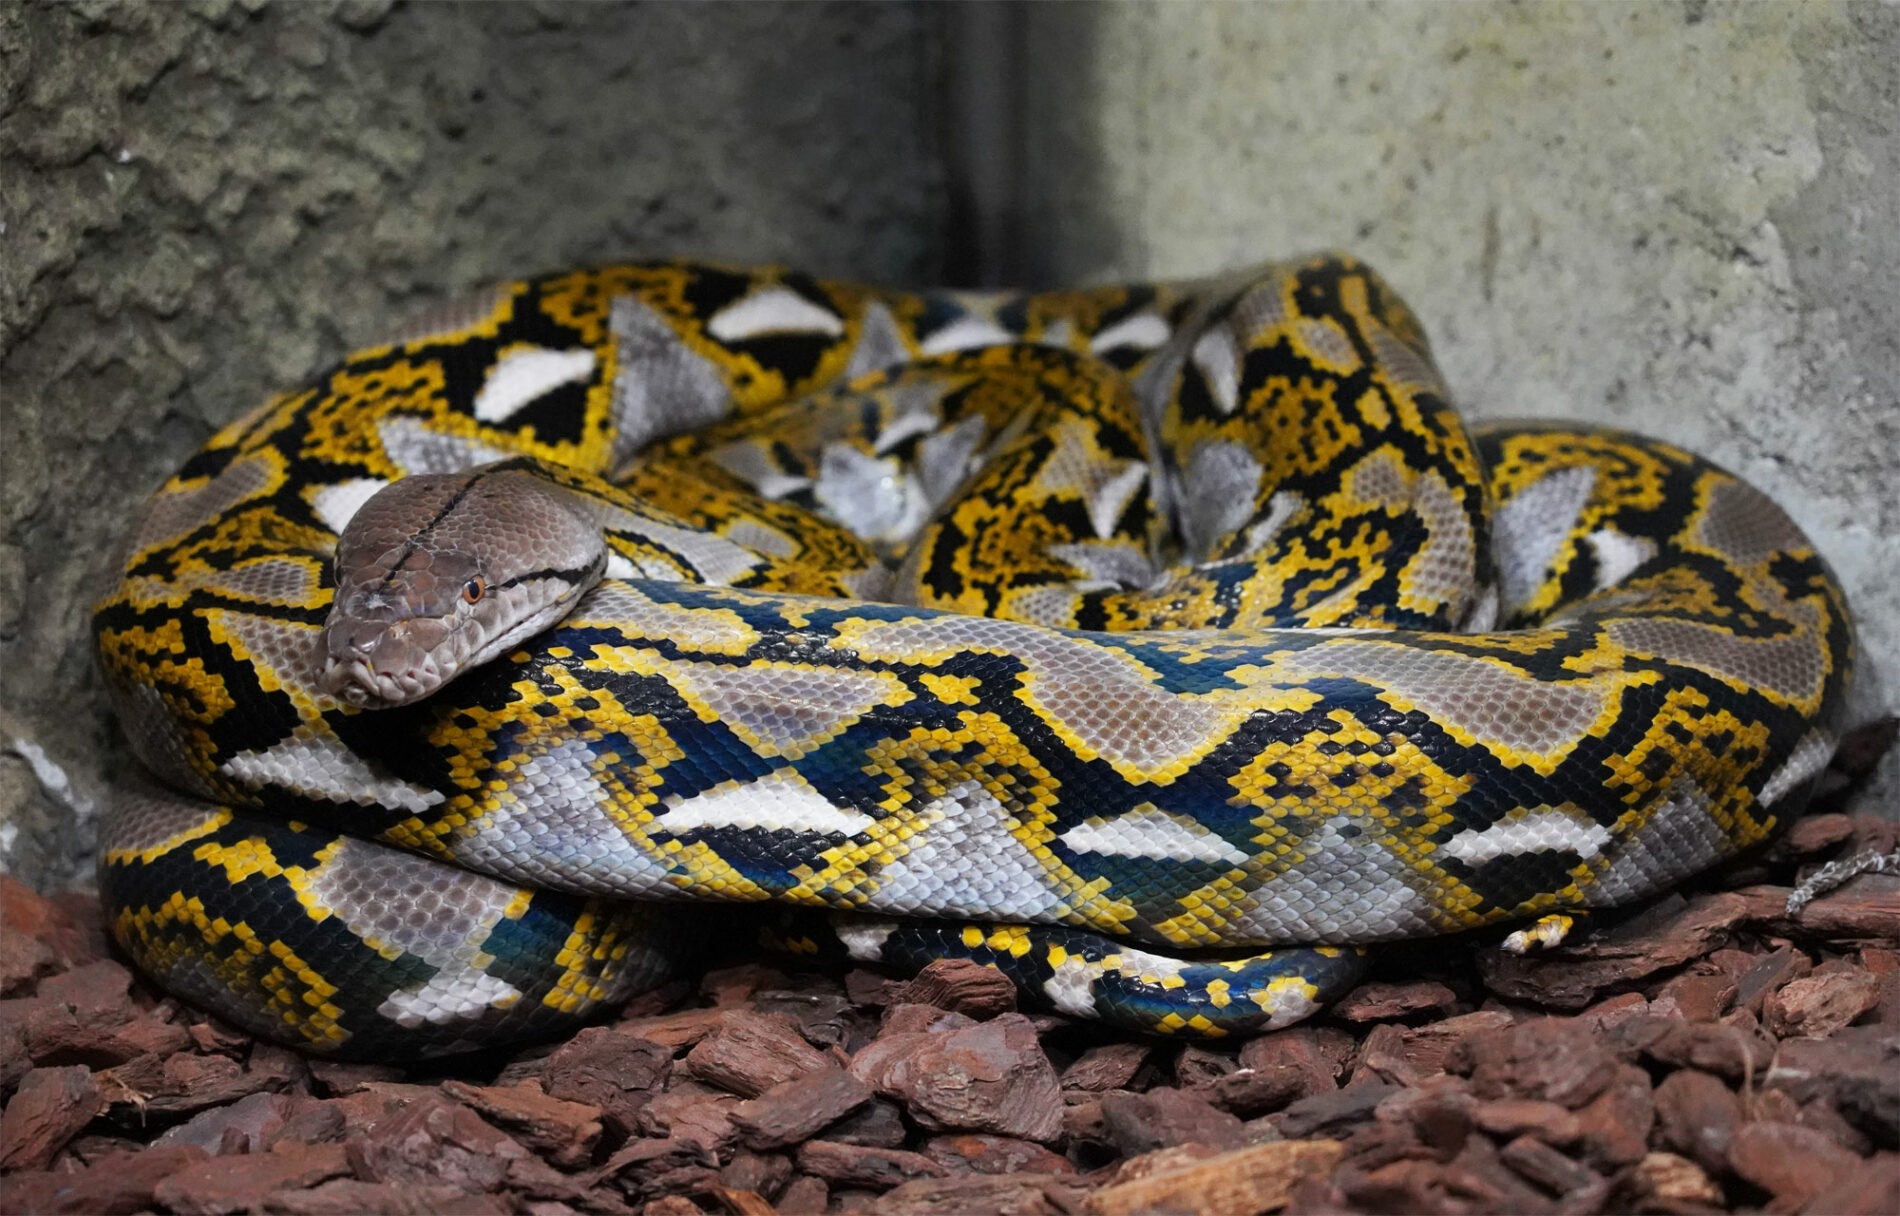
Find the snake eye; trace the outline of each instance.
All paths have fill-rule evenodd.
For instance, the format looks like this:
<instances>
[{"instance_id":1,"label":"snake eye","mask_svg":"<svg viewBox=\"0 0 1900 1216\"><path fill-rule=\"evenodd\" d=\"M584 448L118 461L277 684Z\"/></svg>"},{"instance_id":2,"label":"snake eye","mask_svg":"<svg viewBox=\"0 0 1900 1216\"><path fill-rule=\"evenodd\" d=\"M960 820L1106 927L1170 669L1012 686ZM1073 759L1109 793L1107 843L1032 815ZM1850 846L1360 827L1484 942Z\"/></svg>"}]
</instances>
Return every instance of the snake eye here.
<instances>
[{"instance_id":1,"label":"snake eye","mask_svg":"<svg viewBox=\"0 0 1900 1216\"><path fill-rule=\"evenodd\" d=\"M484 580L478 576L467 581L462 590L462 597L468 604L475 604L483 598L487 589Z\"/></svg>"}]
</instances>

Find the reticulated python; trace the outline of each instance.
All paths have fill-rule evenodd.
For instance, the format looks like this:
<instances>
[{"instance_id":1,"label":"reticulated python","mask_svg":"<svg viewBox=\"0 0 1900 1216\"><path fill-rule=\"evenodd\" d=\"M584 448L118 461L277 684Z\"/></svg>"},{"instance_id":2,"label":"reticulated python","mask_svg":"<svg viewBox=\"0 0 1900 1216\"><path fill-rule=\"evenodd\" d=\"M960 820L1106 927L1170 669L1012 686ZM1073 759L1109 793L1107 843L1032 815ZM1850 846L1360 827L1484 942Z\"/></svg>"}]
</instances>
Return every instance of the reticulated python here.
<instances>
[{"instance_id":1,"label":"reticulated python","mask_svg":"<svg viewBox=\"0 0 1900 1216\"><path fill-rule=\"evenodd\" d=\"M1453 413L1417 321L1375 274L1338 257L1216 281L992 296L880 291L779 271L664 262L519 282L360 353L218 434L146 507L96 625L97 651L138 756L172 790L124 796L106 832L100 880L119 940L167 987L254 1030L319 1050L414 1055L551 1031L650 981L685 949L677 899L763 901L844 912L832 929L854 956L906 963L956 953L995 964L1055 1008L1177 1033L1240 1033L1297 1020L1352 982L1361 944L1636 901L1760 840L1801 801L1832 750L1850 672L1852 629L1829 569L1779 508L1735 477L1668 446L1617 433L1524 425L1467 432ZM817 951L821 935L802 921L778 930L781 945Z\"/></svg>"}]
</instances>

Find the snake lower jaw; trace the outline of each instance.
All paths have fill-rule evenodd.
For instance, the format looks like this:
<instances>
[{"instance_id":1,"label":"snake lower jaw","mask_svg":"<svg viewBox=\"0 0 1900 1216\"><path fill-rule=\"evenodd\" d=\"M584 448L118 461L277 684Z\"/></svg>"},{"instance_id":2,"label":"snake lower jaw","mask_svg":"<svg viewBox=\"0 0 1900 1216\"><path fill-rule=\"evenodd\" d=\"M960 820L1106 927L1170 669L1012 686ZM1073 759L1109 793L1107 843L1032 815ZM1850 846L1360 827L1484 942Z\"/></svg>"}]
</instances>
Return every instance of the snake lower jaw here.
<instances>
[{"instance_id":1,"label":"snake lower jaw","mask_svg":"<svg viewBox=\"0 0 1900 1216\"><path fill-rule=\"evenodd\" d=\"M363 660L327 663L318 680L318 688L355 709L379 709L399 707L426 698L447 683L447 676L433 661L425 660L401 672L379 671Z\"/></svg>"}]
</instances>

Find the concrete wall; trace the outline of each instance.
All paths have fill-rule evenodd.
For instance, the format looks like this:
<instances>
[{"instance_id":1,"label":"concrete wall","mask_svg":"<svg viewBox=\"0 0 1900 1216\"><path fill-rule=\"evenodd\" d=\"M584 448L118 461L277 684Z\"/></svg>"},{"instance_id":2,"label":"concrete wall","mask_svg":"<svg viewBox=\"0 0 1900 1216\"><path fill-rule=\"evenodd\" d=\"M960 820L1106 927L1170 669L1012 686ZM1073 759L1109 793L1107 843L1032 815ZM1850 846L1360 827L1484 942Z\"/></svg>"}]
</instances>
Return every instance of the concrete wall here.
<instances>
[{"instance_id":1,"label":"concrete wall","mask_svg":"<svg viewBox=\"0 0 1900 1216\"><path fill-rule=\"evenodd\" d=\"M1900 494L1900 312L1891 268L1900 262L1900 10L1892 6L1119 3L990 7L303 3L0 5L0 865L49 887L85 870L89 806L118 757L85 646L86 606L128 511L220 423L430 301L484 279L609 258L669 252L791 261L823 271L910 282L951 274L1032 282L1191 274L1331 245L1362 253L1392 278L1426 320L1451 383L1473 414L1572 416L1628 424L1688 445L1751 477L1785 502L1846 578L1865 641L1861 712L1900 703Z\"/></svg>"},{"instance_id":2,"label":"concrete wall","mask_svg":"<svg viewBox=\"0 0 1900 1216\"><path fill-rule=\"evenodd\" d=\"M1380 267L1423 318L1452 388L1472 416L1574 417L1638 428L1709 456L1771 492L1811 535L1845 581L1863 642L1858 714L1900 706L1900 119L1900 6L1691 2L1679 4L1132 3L1023 9L1022 186L1008 204L1022 225L1015 276L1040 281L1194 274L1327 246L1349 249Z\"/></svg>"},{"instance_id":3,"label":"concrete wall","mask_svg":"<svg viewBox=\"0 0 1900 1216\"><path fill-rule=\"evenodd\" d=\"M934 136L937 63L929 14L900 6L473 5L200 1L188 4L0 5L0 746L0 865L47 887L89 867L87 809L117 757L86 645L88 605L129 511L219 425L435 299L479 281L617 257L679 253L793 261L819 270L884 279L933 279L943 223Z\"/></svg>"}]
</instances>

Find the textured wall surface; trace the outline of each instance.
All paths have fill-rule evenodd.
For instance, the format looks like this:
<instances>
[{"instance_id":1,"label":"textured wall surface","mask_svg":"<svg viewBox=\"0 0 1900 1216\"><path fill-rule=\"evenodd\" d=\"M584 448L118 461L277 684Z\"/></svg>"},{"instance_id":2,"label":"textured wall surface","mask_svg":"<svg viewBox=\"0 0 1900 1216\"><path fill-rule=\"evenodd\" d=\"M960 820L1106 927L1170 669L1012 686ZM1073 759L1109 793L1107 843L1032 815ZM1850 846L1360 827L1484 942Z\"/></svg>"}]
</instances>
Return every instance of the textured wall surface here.
<instances>
[{"instance_id":1,"label":"textured wall surface","mask_svg":"<svg viewBox=\"0 0 1900 1216\"><path fill-rule=\"evenodd\" d=\"M219 425L446 293L489 279L620 257L682 253L741 260L782 259L834 273L898 280L934 278L942 217L933 138L936 63L927 14L900 6L471 5L203 1L189 4L0 5L0 701L0 865L47 886L85 869L86 810L116 757L85 640L89 600L131 509Z\"/></svg>"},{"instance_id":2,"label":"textured wall surface","mask_svg":"<svg viewBox=\"0 0 1900 1216\"><path fill-rule=\"evenodd\" d=\"M1014 204L1026 222L1027 277L1050 281L1194 274L1329 246L1357 252L1382 270L1425 320L1447 380L1472 415L1576 417L1641 429L1709 456L1771 492L1812 536L1846 583L1863 642L1857 709L1864 716L1900 703L1900 288L1900 6L1715 3L1662 5L1138 4L1029 7L1024 61L1043 66L1024 83L1026 180Z\"/></svg>"},{"instance_id":3,"label":"textured wall surface","mask_svg":"<svg viewBox=\"0 0 1900 1216\"><path fill-rule=\"evenodd\" d=\"M946 199L975 200L964 230L1008 246L999 263L1027 282L1191 274L1321 247L1347 247L1378 264L1427 320L1446 374L1473 414L1591 417L1644 429L1711 455L1777 494L1843 573L1862 627L1862 712L1900 704L1900 497L1893 490L1900 439L1900 132L1900 8L1889 6L1192 4L1034 5L962 24L960 89L941 89L938 12L907 6L465 5L198 0L187 5L0 4L0 865L50 886L87 866L85 812L117 758L85 644L86 608L127 512L219 424L423 305L485 279L616 257L679 253L793 261L817 270L891 280L929 280L959 252L945 241ZM997 125L958 141L947 170L935 131L944 114Z\"/></svg>"}]
</instances>

